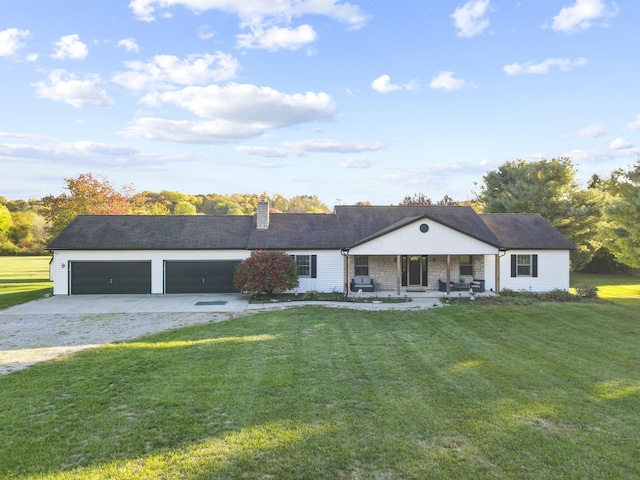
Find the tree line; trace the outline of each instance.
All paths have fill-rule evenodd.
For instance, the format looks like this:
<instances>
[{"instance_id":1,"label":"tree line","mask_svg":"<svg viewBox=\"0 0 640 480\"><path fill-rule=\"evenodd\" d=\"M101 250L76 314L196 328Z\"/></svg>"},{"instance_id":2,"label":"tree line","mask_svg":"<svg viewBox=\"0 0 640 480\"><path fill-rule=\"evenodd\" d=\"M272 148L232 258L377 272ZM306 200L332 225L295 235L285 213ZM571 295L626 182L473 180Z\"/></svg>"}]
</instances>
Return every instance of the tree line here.
<instances>
[{"instance_id":1,"label":"tree line","mask_svg":"<svg viewBox=\"0 0 640 480\"><path fill-rule=\"evenodd\" d=\"M571 255L572 269L607 271L640 267L640 157L633 167L613 171L607 179L593 175L584 188L577 183L577 170L569 158L560 158L530 162L522 160L510 161L484 175L481 182L475 183L478 190L470 200L458 201L447 195L437 202L421 192L402 198L398 205L469 205L480 213L539 213L576 246ZM0 195L0 254L42 254L48 242L58 234L79 214L177 215L249 215L255 212L258 201L267 199L273 212L286 213L330 213L331 209L315 196L303 195L286 198L278 194L219 194L189 195L174 191L136 192L130 184L118 189L103 176L87 173L65 180L65 192L57 196L49 195L39 200L8 200ZM360 201L359 205L370 205L369 201Z\"/></svg>"}]
</instances>

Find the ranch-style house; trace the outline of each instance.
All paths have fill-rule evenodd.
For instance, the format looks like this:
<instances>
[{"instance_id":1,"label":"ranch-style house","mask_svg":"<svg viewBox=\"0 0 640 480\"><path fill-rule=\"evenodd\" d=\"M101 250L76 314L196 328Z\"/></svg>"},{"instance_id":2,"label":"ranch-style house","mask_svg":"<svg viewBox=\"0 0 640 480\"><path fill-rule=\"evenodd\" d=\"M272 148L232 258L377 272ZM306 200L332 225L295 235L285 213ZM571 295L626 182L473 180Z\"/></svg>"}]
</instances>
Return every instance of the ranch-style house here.
<instances>
[{"instance_id":1,"label":"ranch-style house","mask_svg":"<svg viewBox=\"0 0 640 480\"><path fill-rule=\"evenodd\" d=\"M256 215L222 216L164 216L80 215L47 246L53 253L50 271L55 295L98 294L165 294L238 292L233 284L234 267L254 250L282 250L295 257L299 274L299 291L340 292L352 294L371 292L382 295L403 295L431 290L446 292L461 290L480 292L506 289L539 292L569 288L569 254L574 246L538 214L479 214L468 206L336 206L332 214L293 214L271 213L267 202L259 202Z\"/></svg>"}]
</instances>

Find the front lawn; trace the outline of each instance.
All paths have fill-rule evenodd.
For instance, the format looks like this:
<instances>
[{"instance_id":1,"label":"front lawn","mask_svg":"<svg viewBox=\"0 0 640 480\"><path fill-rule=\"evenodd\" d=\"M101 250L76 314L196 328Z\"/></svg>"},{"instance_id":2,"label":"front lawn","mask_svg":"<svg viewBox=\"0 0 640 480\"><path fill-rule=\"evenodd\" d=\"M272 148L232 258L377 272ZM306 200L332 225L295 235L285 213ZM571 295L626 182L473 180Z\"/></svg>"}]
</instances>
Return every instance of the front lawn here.
<instances>
[{"instance_id":1,"label":"front lawn","mask_svg":"<svg viewBox=\"0 0 640 480\"><path fill-rule=\"evenodd\" d=\"M258 313L225 322L187 328L77 354L0 377L0 478L59 479L63 478L312 479L409 479L548 478L631 479L640 478L640 309L637 305L542 303L529 306L450 306L419 312L378 312L308 307Z\"/></svg>"}]
</instances>

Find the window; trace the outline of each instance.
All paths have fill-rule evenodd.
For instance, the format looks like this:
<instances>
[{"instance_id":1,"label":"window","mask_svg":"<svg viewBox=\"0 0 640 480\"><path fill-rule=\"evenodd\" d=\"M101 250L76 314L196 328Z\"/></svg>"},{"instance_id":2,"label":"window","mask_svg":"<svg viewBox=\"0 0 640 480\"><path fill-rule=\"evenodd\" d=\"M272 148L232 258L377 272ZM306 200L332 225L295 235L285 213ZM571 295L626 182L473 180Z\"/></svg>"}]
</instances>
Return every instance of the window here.
<instances>
[{"instance_id":1,"label":"window","mask_svg":"<svg viewBox=\"0 0 640 480\"><path fill-rule=\"evenodd\" d=\"M298 277L311 277L311 266L310 255L296 255L295 257L296 263L298 267Z\"/></svg>"},{"instance_id":2,"label":"window","mask_svg":"<svg viewBox=\"0 0 640 480\"><path fill-rule=\"evenodd\" d=\"M317 255L294 255L295 261L298 268L298 276L301 277L313 278L317 278Z\"/></svg>"},{"instance_id":3,"label":"window","mask_svg":"<svg viewBox=\"0 0 640 480\"><path fill-rule=\"evenodd\" d=\"M355 256L355 276L369 276L369 256Z\"/></svg>"},{"instance_id":4,"label":"window","mask_svg":"<svg viewBox=\"0 0 640 480\"><path fill-rule=\"evenodd\" d=\"M531 276L531 255L517 255L517 276Z\"/></svg>"},{"instance_id":5,"label":"window","mask_svg":"<svg viewBox=\"0 0 640 480\"><path fill-rule=\"evenodd\" d=\"M511 277L538 277L538 255L534 254L517 254L511 255Z\"/></svg>"},{"instance_id":6,"label":"window","mask_svg":"<svg viewBox=\"0 0 640 480\"><path fill-rule=\"evenodd\" d=\"M471 255L460 255L460 276L473 276L473 272L472 257Z\"/></svg>"}]
</instances>

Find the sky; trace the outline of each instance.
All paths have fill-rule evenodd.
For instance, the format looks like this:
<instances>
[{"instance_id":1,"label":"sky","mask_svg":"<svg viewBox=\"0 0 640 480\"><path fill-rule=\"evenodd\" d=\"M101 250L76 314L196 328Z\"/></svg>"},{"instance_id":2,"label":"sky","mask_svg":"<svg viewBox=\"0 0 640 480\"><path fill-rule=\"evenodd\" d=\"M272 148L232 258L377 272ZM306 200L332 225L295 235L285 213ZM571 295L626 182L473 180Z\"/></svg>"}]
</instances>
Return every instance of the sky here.
<instances>
[{"instance_id":1,"label":"sky","mask_svg":"<svg viewBox=\"0 0 640 480\"><path fill-rule=\"evenodd\" d=\"M0 2L0 195L12 200L62 194L66 179L88 172L106 177L116 188L131 184L137 192L169 190L190 194L268 193L286 196L315 195L329 206L367 201L375 205L397 204L418 191L437 201L447 194L457 200L471 199L480 189L484 175L509 161L571 157L583 185L595 173L607 177L613 170L633 166L640 154L640 27L640 3L636 0L398 0L22 0Z\"/></svg>"}]
</instances>

